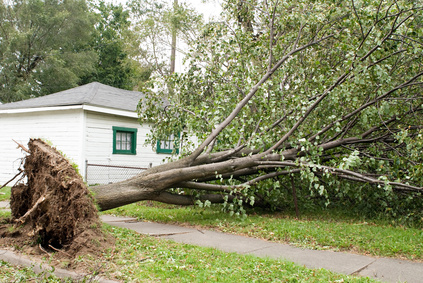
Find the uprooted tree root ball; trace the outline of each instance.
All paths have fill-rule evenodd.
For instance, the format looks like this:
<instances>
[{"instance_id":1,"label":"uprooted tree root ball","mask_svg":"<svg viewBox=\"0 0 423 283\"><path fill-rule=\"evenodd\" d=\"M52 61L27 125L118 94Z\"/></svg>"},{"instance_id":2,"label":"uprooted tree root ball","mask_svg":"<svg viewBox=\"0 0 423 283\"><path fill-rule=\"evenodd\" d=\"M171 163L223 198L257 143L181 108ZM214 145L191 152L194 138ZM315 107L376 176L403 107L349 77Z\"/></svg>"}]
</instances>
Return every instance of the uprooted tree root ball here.
<instances>
[{"instance_id":1,"label":"uprooted tree root ball","mask_svg":"<svg viewBox=\"0 0 423 283\"><path fill-rule=\"evenodd\" d=\"M67 159L62 156L59 152L40 139L32 139L28 142L29 154L25 159L23 174L26 176L27 184L16 184L12 189L10 206L12 213L12 218L8 227L4 226L0 231L0 240L5 244L33 246L38 247L44 251L62 251L61 256L74 257L80 254L89 253L94 254L99 253L111 244L111 239L102 232L97 210L87 188L82 179Z\"/></svg>"}]
</instances>

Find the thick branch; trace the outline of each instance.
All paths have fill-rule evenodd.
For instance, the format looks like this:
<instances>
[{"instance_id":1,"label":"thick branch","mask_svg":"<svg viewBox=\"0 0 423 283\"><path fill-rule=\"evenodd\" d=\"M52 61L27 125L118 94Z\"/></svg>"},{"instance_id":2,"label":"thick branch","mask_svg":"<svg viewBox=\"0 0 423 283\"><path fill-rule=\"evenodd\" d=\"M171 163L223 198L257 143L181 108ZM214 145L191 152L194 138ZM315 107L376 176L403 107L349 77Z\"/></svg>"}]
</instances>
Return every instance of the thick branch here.
<instances>
[{"instance_id":1,"label":"thick branch","mask_svg":"<svg viewBox=\"0 0 423 283\"><path fill-rule=\"evenodd\" d=\"M308 109L294 125L282 138L271 147L263 153L264 155L269 153L275 150L281 146L292 134L305 120L318 105L324 100L333 89L343 82L344 82L348 75L348 73L345 73L339 77L336 82L323 93Z\"/></svg>"},{"instance_id":2,"label":"thick branch","mask_svg":"<svg viewBox=\"0 0 423 283\"><path fill-rule=\"evenodd\" d=\"M319 43L330 38L334 35L330 35L320 39L307 44L290 51L290 52L278 61L273 68L270 69L250 91L238 104L232 112L223 122L216 126L214 130L211 133L205 140L190 156L190 160L194 161L203 151L219 134L219 133L235 119L239 113L248 102L256 93L262 84L266 82L291 56L301 51Z\"/></svg>"},{"instance_id":3,"label":"thick branch","mask_svg":"<svg viewBox=\"0 0 423 283\"><path fill-rule=\"evenodd\" d=\"M415 85L415 84L411 83L414 81L418 78L423 75L423 72L420 72L406 82L402 84L397 86L374 99L364 104L358 108L346 115L334 121L318 132L311 137L309 139L310 142L313 142L317 136L321 135L326 132L338 123L342 122L361 112L365 109L375 104L379 101L385 98L395 92L403 88L404 88Z\"/></svg>"},{"instance_id":4,"label":"thick branch","mask_svg":"<svg viewBox=\"0 0 423 283\"><path fill-rule=\"evenodd\" d=\"M264 161L259 163L266 166L279 166L283 167L290 166L294 167L303 166L313 168L321 172L328 172L342 178L346 176L353 178L357 181L373 184L385 185L389 185L398 189L409 191L423 192L423 187L418 187L398 182L394 182L377 179L366 176L360 173L355 172L350 170L341 169L322 165L308 164L303 162L299 165L293 162L286 162L284 161L280 162Z\"/></svg>"},{"instance_id":5,"label":"thick branch","mask_svg":"<svg viewBox=\"0 0 423 283\"><path fill-rule=\"evenodd\" d=\"M241 184L235 185L223 185L211 184L195 182L182 182L175 185L175 187L194 189L210 191L214 191L229 192L235 189L242 189L248 186L250 186L260 182L261 181L279 176L292 174L295 173L299 173L302 169L295 169L291 170L283 171L278 171L266 174L250 180Z\"/></svg>"},{"instance_id":6,"label":"thick branch","mask_svg":"<svg viewBox=\"0 0 423 283\"><path fill-rule=\"evenodd\" d=\"M194 205L196 200L204 201L208 200L212 203L223 203L225 200L223 195L217 194L209 194L201 195L200 197L196 198L192 196L188 195L184 195L174 194L167 192L162 192L152 197L151 201L152 200L164 203L178 205ZM228 196L228 200L234 199L233 198L233 196Z\"/></svg>"}]
</instances>

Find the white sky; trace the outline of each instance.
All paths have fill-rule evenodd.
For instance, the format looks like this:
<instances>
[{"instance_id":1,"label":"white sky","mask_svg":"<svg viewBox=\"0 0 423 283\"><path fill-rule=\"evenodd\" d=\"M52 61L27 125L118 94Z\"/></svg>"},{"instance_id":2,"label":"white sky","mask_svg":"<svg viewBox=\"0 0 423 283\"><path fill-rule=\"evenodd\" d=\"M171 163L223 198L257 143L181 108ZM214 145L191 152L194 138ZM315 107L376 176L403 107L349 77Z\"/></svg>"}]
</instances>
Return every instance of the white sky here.
<instances>
[{"instance_id":1,"label":"white sky","mask_svg":"<svg viewBox=\"0 0 423 283\"><path fill-rule=\"evenodd\" d=\"M178 0L179 3L186 3L188 4L203 14L206 21L207 21L212 17L217 16L221 13L221 8L222 0ZM120 4L118 3L124 4L128 1L126 0L107 0L105 1L110 2L116 4ZM168 3L171 4L173 3L173 0L167 0Z\"/></svg>"},{"instance_id":2,"label":"white sky","mask_svg":"<svg viewBox=\"0 0 423 283\"><path fill-rule=\"evenodd\" d=\"M205 22L212 20L212 18L218 18L222 10L221 5L223 0L178 0L179 3L186 3L193 8L199 12L203 14ZM184 70L183 63L183 59L184 55L177 51L176 57L176 61L175 72L183 72ZM116 4L121 4L125 5L128 0L105 0L108 2ZM181 42L177 42L177 49L184 50L185 48ZM169 4L173 4L174 0L166 0ZM169 51L170 53L170 48Z\"/></svg>"},{"instance_id":3,"label":"white sky","mask_svg":"<svg viewBox=\"0 0 423 283\"><path fill-rule=\"evenodd\" d=\"M209 0L205 3L201 3L204 1L198 0L180 0L180 2L183 2L188 3L192 6L198 11L202 13L204 15L206 22L211 17L215 16L217 17L220 13L222 9L221 8L221 0Z\"/></svg>"},{"instance_id":4,"label":"white sky","mask_svg":"<svg viewBox=\"0 0 423 283\"><path fill-rule=\"evenodd\" d=\"M222 10L221 6L222 2L221 0L209 0L205 1L199 0L178 0L179 3L187 3L199 12L203 14L205 21L206 22L218 17ZM175 72L184 72L183 59L184 55L177 51L176 56L176 61ZM183 50L187 47L179 41L177 44L177 49L181 49ZM173 0L166 0L172 3L173 3Z\"/></svg>"}]
</instances>

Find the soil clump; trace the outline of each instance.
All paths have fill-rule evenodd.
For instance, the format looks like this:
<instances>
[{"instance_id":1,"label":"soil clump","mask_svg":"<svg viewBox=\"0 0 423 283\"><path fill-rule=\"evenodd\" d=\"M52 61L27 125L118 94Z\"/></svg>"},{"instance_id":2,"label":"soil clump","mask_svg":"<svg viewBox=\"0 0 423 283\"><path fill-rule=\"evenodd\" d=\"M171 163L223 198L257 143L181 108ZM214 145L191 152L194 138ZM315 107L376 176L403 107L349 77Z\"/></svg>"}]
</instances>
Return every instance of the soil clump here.
<instances>
[{"instance_id":1,"label":"soil clump","mask_svg":"<svg viewBox=\"0 0 423 283\"><path fill-rule=\"evenodd\" d=\"M113 238L102 231L102 226L94 201L82 179L70 162L58 151L39 139L31 139L28 144L28 150L21 146L28 154L25 158L23 173L27 184L19 183L12 187L10 205L12 217L0 224L0 246L14 247L26 251L30 254L50 255L54 253L54 257L64 259L71 262L79 255L90 255L96 257L100 256L105 249L113 247L114 243Z\"/></svg>"}]
</instances>

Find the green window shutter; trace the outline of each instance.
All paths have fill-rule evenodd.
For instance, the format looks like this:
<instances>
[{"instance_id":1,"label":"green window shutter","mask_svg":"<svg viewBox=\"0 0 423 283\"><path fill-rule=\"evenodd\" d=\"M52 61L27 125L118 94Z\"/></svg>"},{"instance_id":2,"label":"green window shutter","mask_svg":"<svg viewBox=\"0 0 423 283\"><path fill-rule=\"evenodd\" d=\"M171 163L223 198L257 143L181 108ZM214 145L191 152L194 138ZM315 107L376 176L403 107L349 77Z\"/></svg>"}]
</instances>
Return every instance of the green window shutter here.
<instances>
[{"instance_id":1,"label":"green window shutter","mask_svg":"<svg viewBox=\"0 0 423 283\"><path fill-rule=\"evenodd\" d=\"M132 128L118 127L112 126L113 132L113 154L123 154L136 155L137 135L137 130L136 128Z\"/></svg>"},{"instance_id":2,"label":"green window shutter","mask_svg":"<svg viewBox=\"0 0 423 283\"><path fill-rule=\"evenodd\" d=\"M181 133L176 133L178 134L173 134L169 135L167 139L161 140L157 140L156 152L159 153L170 154L174 152L176 152L176 154L179 154L180 134Z\"/></svg>"}]
</instances>

